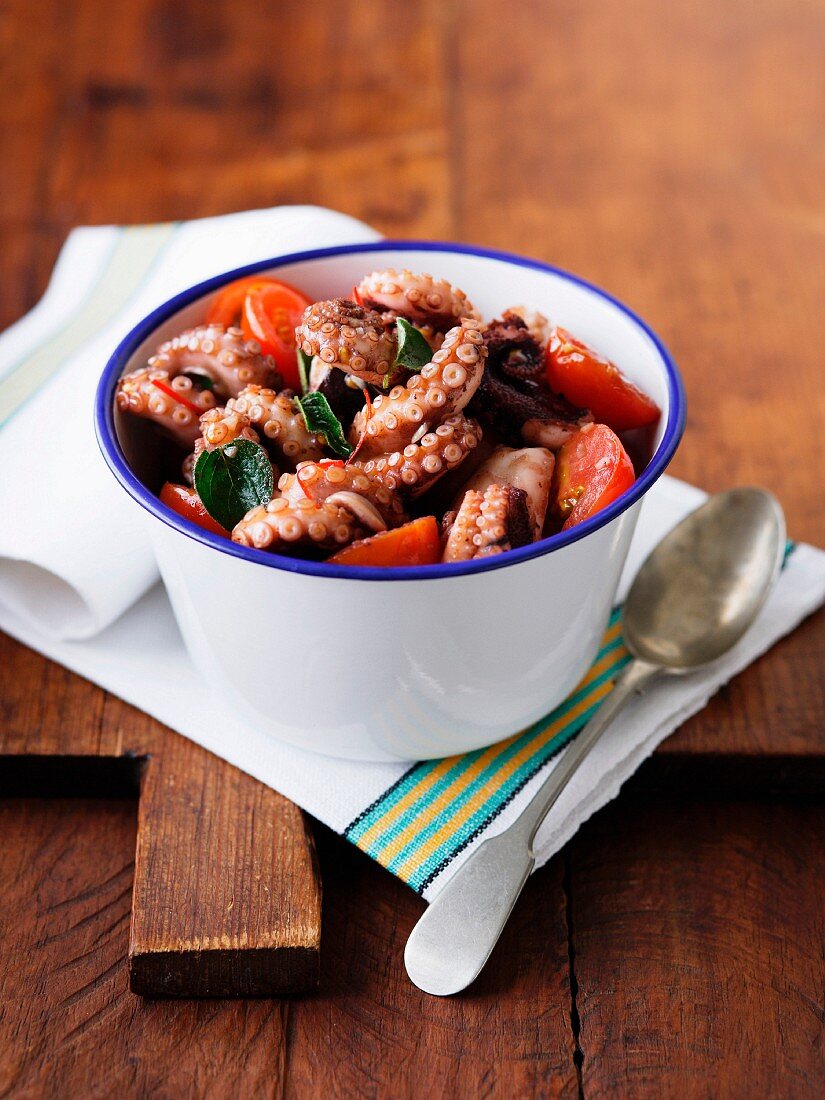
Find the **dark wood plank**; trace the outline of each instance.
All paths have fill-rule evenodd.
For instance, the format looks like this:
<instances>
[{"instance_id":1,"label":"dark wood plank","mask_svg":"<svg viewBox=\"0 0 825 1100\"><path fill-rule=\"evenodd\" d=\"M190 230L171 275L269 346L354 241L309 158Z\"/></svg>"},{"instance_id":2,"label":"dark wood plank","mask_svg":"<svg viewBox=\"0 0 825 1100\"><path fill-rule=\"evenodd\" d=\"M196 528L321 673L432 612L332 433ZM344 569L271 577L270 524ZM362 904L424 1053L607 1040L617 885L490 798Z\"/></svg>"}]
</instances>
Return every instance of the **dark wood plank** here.
<instances>
[{"instance_id":1,"label":"dark wood plank","mask_svg":"<svg viewBox=\"0 0 825 1100\"><path fill-rule=\"evenodd\" d=\"M825 808L747 803L684 803L669 798L667 803L619 801L593 820L569 846L571 919L585 1097L730 1096L810 1097L821 1094L825 1076L825 957L825 878L818 872L825 860Z\"/></svg>"},{"instance_id":2,"label":"dark wood plank","mask_svg":"<svg viewBox=\"0 0 825 1100\"><path fill-rule=\"evenodd\" d=\"M312 838L305 816L293 803L141 713L0 634L1 701L0 706L0 793L101 794L136 794L142 777L129 958L130 985L134 992L150 996L218 996L285 995L305 992L317 986L321 927L321 891Z\"/></svg>"},{"instance_id":3,"label":"dark wood plank","mask_svg":"<svg viewBox=\"0 0 825 1100\"><path fill-rule=\"evenodd\" d=\"M193 752L193 745L169 731L155 739L141 792L129 954L130 984L133 992L153 996L203 997L300 994L316 988L318 982L321 927L321 889L310 828L299 808L269 788L205 752Z\"/></svg>"},{"instance_id":4,"label":"dark wood plank","mask_svg":"<svg viewBox=\"0 0 825 1100\"><path fill-rule=\"evenodd\" d=\"M464 996L447 999L430 998L412 986L403 970L403 945L423 905L410 891L325 829L320 836L325 889L324 946L320 996L296 1003L291 1010L288 1097L400 1096L576 1097L577 1087L569 1013L568 947L560 860L531 880L520 905L480 981Z\"/></svg>"},{"instance_id":5,"label":"dark wood plank","mask_svg":"<svg viewBox=\"0 0 825 1100\"><path fill-rule=\"evenodd\" d=\"M326 910L324 972L319 995L290 1004L271 1000L220 1002L146 1001L129 995L125 957L135 832L134 803L14 799L0 803L0 882L0 929L5 955L16 963L0 972L0 1096L127 1095L454 1096L577 1095L569 1020L570 994L567 979L567 935L560 884L561 862L536 877L479 987L469 997L437 1002L417 992L402 976L401 957L406 936L421 908L421 902L357 851L324 830L319 849L330 900Z\"/></svg>"},{"instance_id":6,"label":"dark wood plank","mask_svg":"<svg viewBox=\"0 0 825 1100\"><path fill-rule=\"evenodd\" d=\"M133 802L10 800L0 802L0 939L3 962L0 973L0 1096L45 1098L131 1096L270 1096L281 1077L285 1050L286 1008L277 1001L147 1001L129 994L126 955L135 840L135 806Z\"/></svg>"}]
</instances>

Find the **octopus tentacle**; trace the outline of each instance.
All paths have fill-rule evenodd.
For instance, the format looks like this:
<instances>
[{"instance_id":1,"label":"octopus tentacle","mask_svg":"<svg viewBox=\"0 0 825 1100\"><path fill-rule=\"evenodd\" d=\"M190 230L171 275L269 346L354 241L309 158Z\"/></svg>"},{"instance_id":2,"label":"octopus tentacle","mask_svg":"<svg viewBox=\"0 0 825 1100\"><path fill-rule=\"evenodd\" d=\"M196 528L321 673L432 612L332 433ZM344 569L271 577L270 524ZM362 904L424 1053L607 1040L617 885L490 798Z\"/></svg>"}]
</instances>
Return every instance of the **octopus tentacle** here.
<instances>
[{"instance_id":1,"label":"octopus tentacle","mask_svg":"<svg viewBox=\"0 0 825 1100\"><path fill-rule=\"evenodd\" d=\"M116 394L117 408L122 412L153 420L183 447L191 448L200 434L199 417L215 407L215 395L210 389L198 390L191 379L182 374L172 378L166 370L147 367L123 376L119 381Z\"/></svg>"},{"instance_id":2,"label":"octopus tentacle","mask_svg":"<svg viewBox=\"0 0 825 1100\"><path fill-rule=\"evenodd\" d=\"M262 354L258 341L244 339L241 329L217 324L208 324L188 330L161 345L148 363L151 368L168 371L170 378L188 372L205 375L211 381L217 396L235 396L248 384L271 386L280 381L274 360L271 356Z\"/></svg>"},{"instance_id":3,"label":"octopus tentacle","mask_svg":"<svg viewBox=\"0 0 825 1100\"><path fill-rule=\"evenodd\" d=\"M530 335L539 347L544 349L549 342L551 331L553 326L548 318L539 311L523 306L515 306L505 311L505 315L509 313L520 317L524 322Z\"/></svg>"},{"instance_id":4,"label":"octopus tentacle","mask_svg":"<svg viewBox=\"0 0 825 1100\"><path fill-rule=\"evenodd\" d=\"M347 509L332 502L317 502L306 497L294 502L280 495L265 505L255 506L232 530L232 540L242 545L272 551L312 548L320 550L332 550L344 546L368 533L362 523Z\"/></svg>"},{"instance_id":5,"label":"octopus tentacle","mask_svg":"<svg viewBox=\"0 0 825 1100\"><path fill-rule=\"evenodd\" d=\"M555 461L553 454L544 447L514 449L500 445L473 474L464 487L463 492L471 489L483 494L491 484L515 487L525 492L531 520L533 540L540 538L546 516Z\"/></svg>"},{"instance_id":6,"label":"octopus tentacle","mask_svg":"<svg viewBox=\"0 0 825 1100\"><path fill-rule=\"evenodd\" d=\"M588 410L574 406L561 395L551 390L547 382L544 352L522 316L508 310L500 319L489 324L484 333L484 341L488 354L486 368L470 411L496 432L503 441L515 445L523 442L556 450L584 424L593 420Z\"/></svg>"},{"instance_id":7,"label":"octopus tentacle","mask_svg":"<svg viewBox=\"0 0 825 1100\"><path fill-rule=\"evenodd\" d=\"M366 305L380 312L390 312L404 317L416 324L429 324L436 330L445 331L464 318L479 319L479 315L462 291L453 287L445 280L436 280L429 274L414 274L406 269L399 271L387 269L374 272L364 277L357 288L358 297Z\"/></svg>"},{"instance_id":8,"label":"octopus tentacle","mask_svg":"<svg viewBox=\"0 0 825 1100\"><path fill-rule=\"evenodd\" d=\"M235 395L249 382L274 383L280 380L271 356L263 356L258 342L244 340L241 330L213 324L191 329L162 344L143 368L125 375L119 382L116 397L117 406L122 411L153 420L169 433L182 446L191 448L200 434L199 416L215 408L217 398Z\"/></svg>"},{"instance_id":9,"label":"octopus tentacle","mask_svg":"<svg viewBox=\"0 0 825 1100\"><path fill-rule=\"evenodd\" d=\"M361 459L400 450L412 443L417 432L426 430L425 425L435 425L462 410L474 395L481 381L486 354L479 321L465 319L446 334L441 348L418 374L407 379L406 384L394 387L388 394L377 396L372 403L356 415L350 433L350 442L354 445L362 439L359 454Z\"/></svg>"},{"instance_id":10,"label":"octopus tentacle","mask_svg":"<svg viewBox=\"0 0 825 1100\"><path fill-rule=\"evenodd\" d=\"M365 459L356 459L353 465L361 467L366 474L376 479L388 489L411 499L418 497L428 489L442 476L459 465L478 444L481 438L481 429L477 422L458 414L445 420L415 443L409 443L401 450Z\"/></svg>"},{"instance_id":11,"label":"octopus tentacle","mask_svg":"<svg viewBox=\"0 0 825 1100\"><path fill-rule=\"evenodd\" d=\"M262 434L264 444L273 448L292 463L323 458L324 448L320 435L309 431L290 391L278 393L271 389L255 385L248 385L234 398L227 402L226 409L228 414L240 414Z\"/></svg>"},{"instance_id":12,"label":"octopus tentacle","mask_svg":"<svg viewBox=\"0 0 825 1100\"><path fill-rule=\"evenodd\" d=\"M371 508L377 512L385 527L397 527L407 520L402 501L394 489L385 485L382 480L356 465L346 465L333 462L305 462L300 464L294 474L283 474L277 484L282 496L293 504L308 498L320 503L335 498L341 498L340 504L361 517L368 526L374 526L366 520L367 513L359 507L358 498L367 501Z\"/></svg>"},{"instance_id":13,"label":"octopus tentacle","mask_svg":"<svg viewBox=\"0 0 825 1100\"><path fill-rule=\"evenodd\" d=\"M530 542L531 521L528 514L526 493L522 489L491 484L481 493L473 489L467 491L448 533L442 558L446 562L462 561L495 555Z\"/></svg>"},{"instance_id":14,"label":"octopus tentacle","mask_svg":"<svg viewBox=\"0 0 825 1100\"><path fill-rule=\"evenodd\" d=\"M333 299L315 303L306 309L295 331L298 344L307 356L317 356L325 364L338 367L368 382L380 385L390 382L396 370L393 366L397 348L394 334L386 330L380 313L357 304L349 299Z\"/></svg>"},{"instance_id":15,"label":"octopus tentacle","mask_svg":"<svg viewBox=\"0 0 825 1100\"><path fill-rule=\"evenodd\" d=\"M251 427L249 418L238 411L231 411L228 406L211 409L200 418L201 438L195 442L195 456L199 455L204 450L209 451L232 442L240 438L248 439L254 442L259 442L258 433Z\"/></svg>"}]
</instances>

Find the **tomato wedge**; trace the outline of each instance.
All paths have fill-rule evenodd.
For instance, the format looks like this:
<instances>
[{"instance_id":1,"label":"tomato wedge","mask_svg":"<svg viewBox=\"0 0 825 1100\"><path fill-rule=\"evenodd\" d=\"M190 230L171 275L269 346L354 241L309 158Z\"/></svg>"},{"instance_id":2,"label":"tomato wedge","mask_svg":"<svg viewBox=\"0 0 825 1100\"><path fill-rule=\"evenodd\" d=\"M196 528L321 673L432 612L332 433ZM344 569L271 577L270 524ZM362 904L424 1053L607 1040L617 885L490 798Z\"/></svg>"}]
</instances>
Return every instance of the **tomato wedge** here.
<instances>
[{"instance_id":1,"label":"tomato wedge","mask_svg":"<svg viewBox=\"0 0 825 1100\"><path fill-rule=\"evenodd\" d=\"M229 532L209 515L194 489L184 485L166 482L163 486L159 495L161 502L179 515L213 534L229 537Z\"/></svg>"},{"instance_id":2,"label":"tomato wedge","mask_svg":"<svg viewBox=\"0 0 825 1100\"><path fill-rule=\"evenodd\" d=\"M275 280L267 277L257 276L247 276L232 282L219 291L211 303L207 311L205 320L207 324L217 323L228 327L235 326L240 327L243 313L244 301L249 290L270 285L284 285Z\"/></svg>"},{"instance_id":3,"label":"tomato wedge","mask_svg":"<svg viewBox=\"0 0 825 1100\"><path fill-rule=\"evenodd\" d=\"M357 541L344 548L328 559L332 563L339 564L369 566L411 566L435 564L441 557L441 547L437 523L432 515L415 520L395 529L381 532L371 537Z\"/></svg>"},{"instance_id":4,"label":"tomato wedge","mask_svg":"<svg viewBox=\"0 0 825 1100\"><path fill-rule=\"evenodd\" d=\"M310 299L297 290L281 283L271 283L267 285L250 288L245 297L241 325L245 338L259 341L263 352L273 356L287 386L300 392L301 386L296 357L295 329L306 307L311 304Z\"/></svg>"},{"instance_id":5,"label":"tomato wedge","mask_svg":"<svg viewBox=\"0 0 825 1100\"><path fill-rule=\"evenodd\" d=\"M605 424L587 424L563 445L557 454L551 496L554 510L564 521L562 530L567 530L599 512L625 492L635 481L634 469L630 459L614 432Z\"/></svg>"},{"instance_id":6,"label":"tomato wedge","mask_svg":"<svg viewBox=\"0 0 825 1100\"><path fill-rule=\"evenodd\" d=\"M595 420L608 425L616 432L640 427L656 422L661 411L654 401L625 377L613 363L557 325L552 331L547 347L546 358L547 378L552 389L562 394L574 405L590 409Z\"/></svg>"}]
</instances>

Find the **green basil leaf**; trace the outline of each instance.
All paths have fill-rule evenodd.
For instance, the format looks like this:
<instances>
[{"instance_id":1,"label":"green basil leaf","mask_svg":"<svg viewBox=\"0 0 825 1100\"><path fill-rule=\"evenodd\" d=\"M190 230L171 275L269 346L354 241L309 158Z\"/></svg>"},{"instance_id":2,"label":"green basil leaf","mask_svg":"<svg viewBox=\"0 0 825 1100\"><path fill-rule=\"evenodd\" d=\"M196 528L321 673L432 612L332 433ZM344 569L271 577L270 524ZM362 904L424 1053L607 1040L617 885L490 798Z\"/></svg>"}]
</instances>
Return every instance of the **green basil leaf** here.
<instances>
[{"instance_id":1,"label":"green basil leaf","mask_svg":"<svg viewBox=\"0 0 825 1100\"><path fill-rule=\"evenodd\" d=\"M274 479L272 466L263 448L251 440L239 439L209 451L202 452L194 466L194 486L208 514L229 531L255 506L267 504L271 500L274 489Z\"/></svg>"},{"instance_id":2,"label":"green basil leaf","mask_svg":"<svg viewBox=\"0 0 825 1100\"><path fill-rule=\"evenodd\" d=\"M201 390L214 390L214 381L208 375L195 371L184 371L183 373Z\"/></svg>"},{"instance_id":3,"label":"green basil leaf","mask_svg":"<svg viewBox=\"0 0 825 1100\"><path fill-rule=\"evenodd\" d=\"M298 370L303 394L309 393L310 388L310 383L309 379L312 361L312 356L307 355L299 346L296 350L298 366Z\"/></svg>"},{"instance_id":4,"label":"green basil leaf","mask_svg":"<svg viewBox=\"0 0 825 1100\"><path fill-rule=\"evenodd\" d=\"M326 397L318 391L313 391L298 399L298 403L308 430L314 433L322 434L325 438L327 447L336 455L346 458L353 452L345 437L341 423L335 415Z\"/></svg>"},{"instance_id":5,"label":"green basil leaf","mask_svg":"<svg viewBox=\"0 0 825 1100\"><path fill-rule=\"evenodd\" d=\"M400 317L396 320L398 348L394 364L412 372L417 372L425 365L432 361L433 353L432 349L422 333L405 319Z\"/></svg>"}]
</instances>

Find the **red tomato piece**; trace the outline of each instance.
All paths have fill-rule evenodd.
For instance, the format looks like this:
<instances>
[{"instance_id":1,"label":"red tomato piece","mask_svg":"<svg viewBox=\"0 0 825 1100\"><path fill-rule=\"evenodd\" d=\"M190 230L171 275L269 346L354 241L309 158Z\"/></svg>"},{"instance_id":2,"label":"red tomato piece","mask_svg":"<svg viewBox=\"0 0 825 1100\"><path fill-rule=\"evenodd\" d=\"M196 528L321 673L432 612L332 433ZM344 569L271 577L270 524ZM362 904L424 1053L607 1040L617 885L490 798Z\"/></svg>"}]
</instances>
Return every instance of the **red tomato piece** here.
<instances>
[{"instance_id":1,"label":"red tomato piece","mask_svg":"<svg viewBox=\"0 0 825 1100\"><path fill-rule=\"evenodd\" d=\"M551 497L554 510L564 521L562 530L566 530L598 513L633 485L635 478L634 469L630 459L614 432L605 424L587 424L566 442L557 453Z\"/></svg>"},{"instance_id":2,"label":"red tomato piece","mask_svg":"<svg viewBox=\"0 0 825 1100\"><path fill-rule=\"evenodd\" d=\"M660 415L660 409L652 399L622 375L614 364L557 325L552 331L546 354L547 377L551 388L562 394L574 405L590 409L595 420L607 424L615 431L631 429L654 423Z\"/></svg>"},{"instance_id":3,"label":"red tomato piece","mask_svg":"<svg viewBox=\"0 0 825 1100\"><path fill-rule=\"evenodd\" d=\"M415 520L395 529L381 532L373 536L353 543L339 551L328 560L335 564L382 566L410 566L435 564L441 557L441 547L437 522L432 515Z\"/></svg>"},{"instance_id":4,"label":"red tomato piece","mask_svg":"<svg viewBox=\"0 0 825 1100\"><path fill-rule=\"evenodd\" d=\"M243 313L244 301L249 290L268 285L282 285L273 279L259 276L247 276L230 283L217 293L207 311L205 320L207 324L221 324L227 327L240 327Z\"/></svg>"},{"instance_id":5,"label":"red tomato piece","mask_svg":"<svg viewBox=\"0 0 825 1100\"><path fill-rule=\"evenodd\" d=\"M209 515L194 489L187 486L166 482L163 486L159 495L161 502L179 515L213 534L229 537L229 532Z\"/></svg>"},{"instance_id":6,"label":"red tomato piece","mask_svg":"<svg viewBox=\"0 0 825 1100\"><path fill-rule=\"evenodd\" d=\"M297 364L295 330L305 309L311 304L310 299L299 291L281 283L273 283L264 286L254 287L247 292L244 302L241 326L246 338L258 340L264 353L273 356L287 386L300 392L301 387Z\"/></svg>"}]
</instances>

